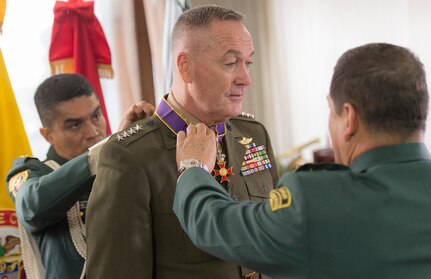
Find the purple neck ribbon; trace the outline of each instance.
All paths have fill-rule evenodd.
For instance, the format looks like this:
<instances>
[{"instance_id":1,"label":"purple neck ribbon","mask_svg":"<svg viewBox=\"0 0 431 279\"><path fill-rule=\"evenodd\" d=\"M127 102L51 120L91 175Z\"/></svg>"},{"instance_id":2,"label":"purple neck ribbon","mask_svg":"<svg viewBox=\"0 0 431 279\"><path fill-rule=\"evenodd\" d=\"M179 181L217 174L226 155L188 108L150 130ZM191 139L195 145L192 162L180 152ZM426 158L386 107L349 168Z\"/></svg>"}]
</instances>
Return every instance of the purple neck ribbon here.
<instances>
[{"instance_id":1,"label":"purple neck ribbon","mask_svg":"<svg viewBox=\"0 0 431 279\"><path fill-rule=\"evenodd\" d=\"M176 112L166 100L167 99L163 98L162 99L155 113L158 118L176 135L180 130L185 132L189 124L187 122L180 114ZM217 142L221 142L225 134L225 124L226 123L222 122L216 125L217 135Z\"/></svg>"}]
</instances>

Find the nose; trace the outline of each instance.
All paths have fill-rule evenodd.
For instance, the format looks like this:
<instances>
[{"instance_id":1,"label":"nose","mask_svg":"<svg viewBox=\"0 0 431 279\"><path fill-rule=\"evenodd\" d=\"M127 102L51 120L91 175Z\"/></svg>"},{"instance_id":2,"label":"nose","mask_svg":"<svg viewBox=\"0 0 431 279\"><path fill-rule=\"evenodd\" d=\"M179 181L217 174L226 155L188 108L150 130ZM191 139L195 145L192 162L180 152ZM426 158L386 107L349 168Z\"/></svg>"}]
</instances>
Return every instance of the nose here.
<instances>
[{"instance_id":1,"label":"nose","mask_svg":"<svg viewBox=\"0 0 431 279\"><path fill-rule=\"evenodd\" d=\"M240 65L242 66L237 67L237 72L236 85L247 86L248 86L251 84L251 80L249 70L249 66L245 63L244 63Z\"/></svg>"},{"instance_id":2,"label":"nose","mask_svg":"<svg viewBox=\"0 0 431 279\"><path fill-rule=\"evenodd\" d=\"M93 139L99 136L100 134L98 128L98 126L93 123L91 122L93 121L86 121L85 123L85 127L84 131L85 133L85 137L88 139Z\"/></svg>"}]
</instances>

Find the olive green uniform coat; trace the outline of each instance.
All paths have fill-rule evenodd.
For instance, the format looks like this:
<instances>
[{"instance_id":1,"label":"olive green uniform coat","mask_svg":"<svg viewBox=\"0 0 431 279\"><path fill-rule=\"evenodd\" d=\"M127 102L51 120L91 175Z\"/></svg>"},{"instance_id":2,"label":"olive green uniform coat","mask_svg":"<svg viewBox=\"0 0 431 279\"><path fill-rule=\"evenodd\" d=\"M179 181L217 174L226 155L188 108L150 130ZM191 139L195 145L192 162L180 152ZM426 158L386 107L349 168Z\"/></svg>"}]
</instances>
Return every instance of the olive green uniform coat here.
<instances>
[{"instance_id":1,"label":"olive green uniform coat","mask_svg":"<svg viewBox=\"0 0 431 279\"><path fill-rule=\"evenodd\" d=\"M130 134L122 132L113 135L101 150L97 175L89 201L87 212L87 278L154 278L161 279L170 278L183 279L240 278L239 269L236 265L222 261L197 249L191 242L182 229L172 209L175 189L178 176L176 161L176 137L156 115L147 119L139 121L132 125L135 130L126 129ZM269 192L279 177L275 167L246 176L239 173L246 149L239 141L243 137L252 138L256 144L266 146L271 162L275 164L270 142L265 129L261 124L252 119L244 117L236 117L226 122L226 134L223 140L224 150L227 154L227 166L233 166L234 176L227 177L232 181L227 184L229 195L239 200L252 200L261 201L268 197Z\"/></svg>"},{"instance_id":2,"label":"olive green uniform coat","mask_svg":"<svg viewBox=\"0 0 431 279\"><path fill-rule=\"evenodd\" d=\"M431 161L429 153L424 144L402 144L370 150L353 161L351 168L333 164L317 165L307 165L298 171L284 175L280 180L278 189L272 192L270 200L263 203L244 202L236 204L216 181L202 169L197 167L186 170L179 179L175 198L174 209L183 227L193 242L203 250L218 257L262 272L275 278L380 279L414 278L419 279L431 278Z\"/></svg>"},{"instance_id":3,"label":"olive green uniform coat","mask_svg":"<svg viewBox=\"0 0 431 279\"><path fill-rule=\"evenodd\" d=\"M86 201L94 179L89 170L87 160L87 154L81 155L68 163L65 159L58 156L51 146L47 155L47 160L53 160L63 166L55 172L47 165L35 158L17 158L7 176L7 183L16 174L28 169L28 178L19 188L15 196L8 190L16 206L16 212L19 221L28 233L33 237L40 251L47 279L75 279L79 278L84 266L84 260L78 253L71 239L66 213L78 200L85 202Z\"/></svg>"}]
</instances>

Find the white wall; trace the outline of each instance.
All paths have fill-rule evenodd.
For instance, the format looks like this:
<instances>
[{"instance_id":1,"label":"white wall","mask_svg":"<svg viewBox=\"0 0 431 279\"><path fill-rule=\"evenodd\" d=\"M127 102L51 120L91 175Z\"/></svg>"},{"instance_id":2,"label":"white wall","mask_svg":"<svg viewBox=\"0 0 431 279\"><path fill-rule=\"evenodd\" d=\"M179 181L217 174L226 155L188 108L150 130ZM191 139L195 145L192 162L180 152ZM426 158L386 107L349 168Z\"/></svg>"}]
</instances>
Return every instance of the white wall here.
<instances>
[{"instance_id":1,"label":"white wall","mask_svg":"<svg viewBox=\"0 0 431 279\"><path fill-rule=\"evenodd\" d=\"M282 87L277 89L284 103L274 102L273 107L278 108L264 113L271 114L274 110L283 112L273 116L275 119L284 118L274 123L266 123L271 129L274 145L279 153L319 135L324 142L328 135L327 128L327 121L328 109L325 98L328 93L332 70L339 56L347 49L371 42L384 42L396 44L409 48L419 56L429 73L431 71L431 17L431 1L423 0L356 0L327 0L323 1L315 0L270 0L269 14L270 26L277 28L276 33L277 39L281 44L274 50L276 59L268 63L277 63L276 76L272 82L280 81ZM431 133L427 132L427 143L431 146ZM431 120L427 128L430 130ZM431 82L430 74L427 81Z\"/></svg>"}]
</instances>

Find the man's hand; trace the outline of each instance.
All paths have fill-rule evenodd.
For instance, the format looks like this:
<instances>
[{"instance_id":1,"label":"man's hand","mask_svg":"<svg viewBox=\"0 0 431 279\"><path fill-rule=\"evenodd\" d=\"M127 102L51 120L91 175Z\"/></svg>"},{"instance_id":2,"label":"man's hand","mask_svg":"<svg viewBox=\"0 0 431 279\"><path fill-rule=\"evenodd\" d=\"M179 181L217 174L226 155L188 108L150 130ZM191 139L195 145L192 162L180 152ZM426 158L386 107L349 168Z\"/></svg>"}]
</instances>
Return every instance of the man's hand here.
<instances>
[{"instance_id":1,"label":"man's hand","mask_svg":"<svg viewBox=\"0 0 431 279\"><path fill-rule=\"evenodd\" d=\"M216 140L214 132L205 125L201 123L195 125L189 125L187 129L187 135L182 131L178 133L177 138L177 145L176 156L177 164L184 160L191 159L195 159L200 161L207 166L210 173L213 170L215 162L216 156Z\"/></svg>"},{"instance_id":2,"label":"man's hand","mask_svg":"<svg viewBox=\"0 0 431 279\"><path fill-rule=\"evenodd\" d=\"M147 117L153 115L155 111L155 107L151 104L147 102L143 101L141 101L129 107L129 108L124 115L120 124L118 131L120 131L126 128L132 124L134 122Z\"/></svg>"}]
</instances>

